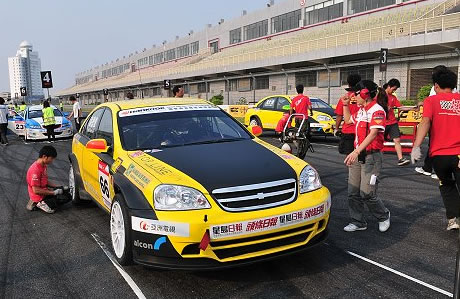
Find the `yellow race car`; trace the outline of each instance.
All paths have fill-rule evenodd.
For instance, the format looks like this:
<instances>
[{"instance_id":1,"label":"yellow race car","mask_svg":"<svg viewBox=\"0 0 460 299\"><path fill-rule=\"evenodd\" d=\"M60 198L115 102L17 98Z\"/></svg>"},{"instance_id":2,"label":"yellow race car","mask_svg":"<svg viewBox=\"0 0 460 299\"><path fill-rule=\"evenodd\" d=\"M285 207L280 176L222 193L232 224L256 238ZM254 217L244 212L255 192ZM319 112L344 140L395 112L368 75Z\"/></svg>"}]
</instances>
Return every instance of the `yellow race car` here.
<instances>
[{"instance_id":1,"label":"yellow race car","mask_svg":"<svg viewBox=\"0 0 460 299\"><path fill-rule=\"evenodd\" d=\"M110 215L111 244L117 260L122 264L136 263L163 268L190 269L213 269L249 263L303 250L325 240L330 213L331 193L323 186L317 171L305 162L257 138L262 131L260 127L246 128L217 106L202 100L164 98L108 103L96 107L87 118L73 140L70 160L69 183L72 199L75 203L87 199L93 200Z\"/></svg>"},{"instance_id":2,"label":"yellow race car","mask_svg":"<svg viewBox=\"0 0 460 299\"><path fill-rule=\"evenodd\" d=\"M249 126L260 126L265 130L274 130L285 112L289 112L289 108L292 100L295 96L283 95L274 95L263 98L254 107L249 109L245 115L244 125ZM332 135L334 131L336 115L333 108L319 98L310 98L313 110L313 116L308 118L312 134L327 135Z\"/></svg>"}]
</instances>

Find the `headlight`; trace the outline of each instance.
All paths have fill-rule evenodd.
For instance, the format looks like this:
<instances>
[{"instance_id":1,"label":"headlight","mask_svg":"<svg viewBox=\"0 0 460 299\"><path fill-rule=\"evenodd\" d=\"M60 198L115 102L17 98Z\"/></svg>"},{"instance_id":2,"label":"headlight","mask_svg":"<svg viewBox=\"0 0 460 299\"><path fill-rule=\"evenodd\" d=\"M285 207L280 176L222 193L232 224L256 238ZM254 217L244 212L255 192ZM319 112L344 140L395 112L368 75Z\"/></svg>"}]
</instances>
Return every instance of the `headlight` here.
<instances>
[{"instance_id":1,"label":"headlight","mask_svg":"<svg viewBox=\"0 0 460 299\"><path fill-rule=\"evenodd\" d=\"M33 125L31 125L27 128L32 129L41 129L41 126L37 125L39 126Z\"/></svg>"},{"instance_id":2,"label":"headlight","mask_svg":"<svg viewBox=\"0 0 460 299\"><path fill-rule=\"evenodd\" d=\"M305 193L313 191L318 189L322 187L322 184L319 176L317 172L314 168L309 165L302 170L302 171L299 178L300 192L301 193Z\"/></svg>"},{"instance_id":3,"label":"headlight","mask_svg":"<svg viewBox=\"0 0 460 299\"><path fill-rule=\"evenodd\" d=\"M159 185L154 191L154 203L155 209L160 210L188 210L207 209L211 207L209 203L205 197L202 193L195 189L183 186L173 185Z\"/></svg>"},{"instance_id":4,"label":"headlight","mask_svg":"<svg viewBox=\"0 0 460 299\"><path fill-rule=\"evenodd\" d=\"M324 115L320 115L316 117L317 121L332 121L332 118L328 116Z\"/></svg>"}]
</instances>

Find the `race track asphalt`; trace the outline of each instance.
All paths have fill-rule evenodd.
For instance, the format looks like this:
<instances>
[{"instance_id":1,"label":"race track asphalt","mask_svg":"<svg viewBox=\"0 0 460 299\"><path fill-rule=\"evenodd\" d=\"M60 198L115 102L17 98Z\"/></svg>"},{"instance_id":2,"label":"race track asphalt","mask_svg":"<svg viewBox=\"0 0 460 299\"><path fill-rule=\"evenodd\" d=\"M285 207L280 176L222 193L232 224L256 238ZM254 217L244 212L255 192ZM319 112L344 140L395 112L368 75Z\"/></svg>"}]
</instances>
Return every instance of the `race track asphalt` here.
<instances>
[{"instance_id":1,"label":"race track asphalt","mask_svg":"<svg viewBox=\"0 0 460 299\"><path fill-rule=\"evenodd\" d=\"M445 215L436 180L415 173L413 166L397 167L395 154L385 154L379 194L391 212L391 227L387 233L378 232L378 223L370 217L367 231L347 233L342 228L348 223L346 167L342 164L344 157L337 153L336 143L331 139L317 138L314 145L315 153L308 153L306 160L319 171L323 184L329 188L333 196L329 238L326 243L303 253L245 267L209 272L190 272L157 270L136 265L123 268L147 298L449 298L441 292L453 293L455 262L458 232L447 232ZM70 203L63 205L54 215L47 215L39 211L30 212L25 209L27 199L26 171L36 158L43 143L26 143L10 134L10 146L0 148L0 298L50 298L59 297L82 298L135 298L136 295L91 235L96 234L110 248L109 216L94 204L74 206ZM67 183L69 165L67 156L71 149L71 140L54 143L60 155L49 169L49 179L63 185ZM348 253L353 253L388 267L384 269ZM269 135L262 138L276 145L276 139ZM390 270L398 271L411 277L403 277ZM440 289L436 292L424 283Z\"/></svg>"}]
</instances>

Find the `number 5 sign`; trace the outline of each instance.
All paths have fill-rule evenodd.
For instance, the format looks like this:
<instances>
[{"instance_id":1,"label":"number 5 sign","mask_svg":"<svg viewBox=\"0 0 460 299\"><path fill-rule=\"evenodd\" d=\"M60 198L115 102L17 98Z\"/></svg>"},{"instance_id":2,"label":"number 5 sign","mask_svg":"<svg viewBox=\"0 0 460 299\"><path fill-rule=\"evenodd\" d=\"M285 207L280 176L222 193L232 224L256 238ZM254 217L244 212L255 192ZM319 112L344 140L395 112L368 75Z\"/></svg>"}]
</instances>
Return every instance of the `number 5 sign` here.
<instances>
[{"instance_id":1,"label":"number 5 sign","mask_svg":"<svg viewBox=\"0 0 460 299\"><path fill-rule=\"evenodd\" d=\"M53 86L52 77L51 75L51 71L44 71L39 74L41 74L42 88L52 88Z\"/></svg>"}]
</instances>

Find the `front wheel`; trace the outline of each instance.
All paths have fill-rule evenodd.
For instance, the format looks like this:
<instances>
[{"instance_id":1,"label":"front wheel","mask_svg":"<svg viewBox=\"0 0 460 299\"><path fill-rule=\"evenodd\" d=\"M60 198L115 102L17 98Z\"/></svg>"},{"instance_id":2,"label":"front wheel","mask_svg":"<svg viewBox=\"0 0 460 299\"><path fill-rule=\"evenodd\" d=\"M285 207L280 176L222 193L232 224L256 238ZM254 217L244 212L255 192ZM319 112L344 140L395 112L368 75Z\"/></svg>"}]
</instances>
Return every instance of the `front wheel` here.
<instances>
[{"instance_id":1,"label":"front wheel","mask_svg":"<svg viewBox=\"0 0 460 299\"><path fill-rule=\"evenodd\" d=\"M259 118L253 117L250 120L249 125L252 126L260 126L261 128L261 124L259 120L257 119Z\"/></svg>"},{"instance_id":2,"label":"front wheel","mask_svg":"<svg viewBox=\"0 0 460 299\"><path fill-rule=\"evenodd\" d=\"M72 203L77 204L81 203L81 200L79 192L79 186L75 178L75 173L72 165L71 164L69 171L69 181L68 186L69 184L69 190L71 197Z\"/></svg>"},{"instance_id":3,"label":"front wheel","mask_svg":"<svg viewBox=\"0 0 460 299\"><path fill-rule=\"evenodd\" d=\"M117 260L121 265L127 265L132 264L131 232L131 228L129 215L128 210L121 195L116 194L113 201L111 209L110 220L111 243Z\"/></svg>"}]
</instances>

